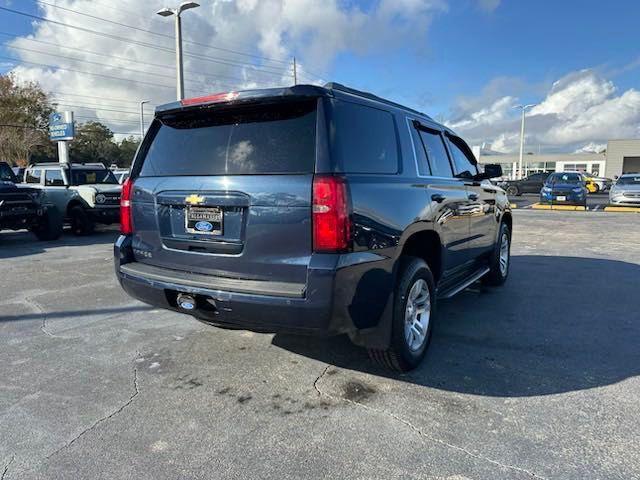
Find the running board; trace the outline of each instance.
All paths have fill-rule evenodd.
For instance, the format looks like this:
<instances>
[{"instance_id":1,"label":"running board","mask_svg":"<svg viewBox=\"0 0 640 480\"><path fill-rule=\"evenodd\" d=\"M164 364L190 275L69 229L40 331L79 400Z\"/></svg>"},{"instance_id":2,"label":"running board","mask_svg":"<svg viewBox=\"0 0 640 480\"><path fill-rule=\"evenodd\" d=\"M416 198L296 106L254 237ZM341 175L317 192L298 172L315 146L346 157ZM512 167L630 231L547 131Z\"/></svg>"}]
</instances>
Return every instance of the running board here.
<instances>
[{"instance_id":1,"label":"running board","mask_svg":"<svg viewBox=\"0 0 640 480\"><path fill-rule=\"evenodd\" d=\"M453 288L442 293L442 294L438 293L438 299L448 299L465 289L478 280L490 271L489 267L484 267L475 273L461 284Z\"/></svg>"}]
</instances>

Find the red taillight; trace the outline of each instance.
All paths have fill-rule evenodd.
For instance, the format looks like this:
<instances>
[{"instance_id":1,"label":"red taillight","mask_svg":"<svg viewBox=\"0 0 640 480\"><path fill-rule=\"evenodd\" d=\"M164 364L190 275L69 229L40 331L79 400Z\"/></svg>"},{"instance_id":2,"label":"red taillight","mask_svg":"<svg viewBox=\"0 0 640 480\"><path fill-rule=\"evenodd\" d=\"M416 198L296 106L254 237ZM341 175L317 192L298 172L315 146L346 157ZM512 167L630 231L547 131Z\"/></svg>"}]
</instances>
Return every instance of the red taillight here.
<instances>
[{"instance_id":1,"label":"red taillight","mask_svg":"<svg viewBox=\"0 0 640 480\"><path fill-rule=\"evenodd\" d=\"M133 233L133 227L131 211L131 200L133 185L131 178L127 178L122 186L120 206L120 229L122 234L128 235Z\"/></svg>"},{"instance_id":2,"label":"red taillight","mask_svg":"<svg viewBox=\"0 0 640 480\"><path fill-rule=\"evenodd\" d=\"M181 100L181 104L185 106L201 104L212 103L235 100L234 99L238 96L238 92L227 92L223 93L220 93L204 96L185 99Z\"/></svg>"},{"instance_id":3,"label":"red taillight","mask_svg":"<svg viewBox=\"0 0 640 480\"><path fill-rule=\"evenodd\" d=\"M313 248L315 252L331 252L342 251L348 248L350 241L350 225L347 186L342 178L334 176L315 176L313 183L313 198L312 202L313 228Z\"/></svg>"}]
</instances>

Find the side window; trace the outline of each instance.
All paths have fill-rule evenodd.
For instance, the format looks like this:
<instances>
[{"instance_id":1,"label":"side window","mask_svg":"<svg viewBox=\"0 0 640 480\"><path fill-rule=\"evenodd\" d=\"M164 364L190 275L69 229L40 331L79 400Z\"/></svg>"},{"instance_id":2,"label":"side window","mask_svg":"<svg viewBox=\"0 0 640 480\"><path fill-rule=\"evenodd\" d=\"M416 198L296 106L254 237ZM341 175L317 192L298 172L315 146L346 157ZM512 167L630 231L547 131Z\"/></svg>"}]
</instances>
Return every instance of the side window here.
<instances>
[{"instance_id":1,"label":"side window","mask_svg":"<svg viewBox=\"0 0 640 480\"><path fill-rule=\"evenodd\" d=\"M476 162L467 146L461 139L451 136L447 136L456 171L456 176L463 178L470 178L474 176L478 173Z\"/></svg>"},{"instance_id":2,"label":"side window","mask_svg":"<svg viewBox=\"0 0 640 480\"><path fill-rule=\"evenodd\" d=\"M62 172L59 170L45 170L45 185L50 186L64 186L64 181L62 176Z\"/></svg>"},{"instance_id":3,"label":"side window","mask_svg":"<svg viewBox=\"0 0 640 480\"><path fill-rule=\"evenodd\" d=\"M414 127L413 124L410 124L410 128L412 137L413 147L415 152L417 165L417 170L419 175L423 176L427 176L431 175L431 171L423 142L420 137L420 131Z\"/></svg>"},{"instance_id":4,"label":"side window","mask_svg":"<svg viewBox=\"0 0 640 480\"><path fill-rule=\"evenodd\" d=\"M334 170L343 173L398 173L398 147L394 118L389 112L375 108L349 102L337 100L332 102L333 108L332 125L329 131Z\"/></svg>"},{"instance_id":5,"label":"side window","mask_svg":"<svg viewBox=\"0 0 640 480\"><path fill-rule=\"evenodd\" d=\"M15 177L12 170L11 169L7 164L1 163L0 164L0 180L3 181L7 181L11 182L15 181Z\"/></svg>"},{"instance_id":6,"label":"side window","mask_svg":"<svg viewBox=\"0 0 640 480\"><path fill-rule=\"evenodd\" d=\"M448 157L442 136L439 131L423 129L419 130L421 140L425 148L432 175L439 177L452 177L453 173L451 168L451 164Z\"/></svg>"},{"instance_id":7,"label":"side window","mask_svg":"<svg viewBox=\"0 0 640 480\"><path fill-rule=\"evenodd\" d=\"M26 178L26 183L37 184L39 185L42 172L40 169L33 169L35 170L31 170L27 171Z\"/></svg>"}]
</instances>

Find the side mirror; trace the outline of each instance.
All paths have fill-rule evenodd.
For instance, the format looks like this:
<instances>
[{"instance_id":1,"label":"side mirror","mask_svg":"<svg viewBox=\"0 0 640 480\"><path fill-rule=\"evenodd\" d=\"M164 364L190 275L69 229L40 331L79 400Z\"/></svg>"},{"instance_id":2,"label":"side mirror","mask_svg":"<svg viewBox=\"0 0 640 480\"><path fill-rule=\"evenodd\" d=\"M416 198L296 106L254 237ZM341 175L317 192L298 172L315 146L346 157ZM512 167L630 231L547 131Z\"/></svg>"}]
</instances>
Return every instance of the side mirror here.
<instances>
[{"instance_id":1,"label":"side mirror","mask_svg":"<svg viewBox=\"0 0 640 480\"><path fill-rule=\"evenodd\" d=\"M484 165L484 170L485 171L475 176L475 180L482 180L495 178L503 176L503 172L502 168L500 164L488 164Z\"/></svg>"}]
</instances>

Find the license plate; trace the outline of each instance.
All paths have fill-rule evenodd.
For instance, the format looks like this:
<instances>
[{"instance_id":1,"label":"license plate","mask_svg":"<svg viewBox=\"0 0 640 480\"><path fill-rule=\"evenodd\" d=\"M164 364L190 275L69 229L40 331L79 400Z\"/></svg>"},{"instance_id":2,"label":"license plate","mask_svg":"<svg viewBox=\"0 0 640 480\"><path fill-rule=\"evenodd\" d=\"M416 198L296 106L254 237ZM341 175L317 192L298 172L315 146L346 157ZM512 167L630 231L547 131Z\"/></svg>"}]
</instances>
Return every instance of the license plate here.
<instances>
[{"instance_id":1,"label":"license plate","mask_svg":"<svg viewBox=\"0 0 640 480\"><path fill-rule=\"evenodd\" d=\"M566 196L557 196L556 199L558 201L566 201Z\"/></svg>"},{"instance_id":2,"label":"license plate","mask_svg":"<svg viewBox=\"0 0 640 480\"><path fill-rule=\"evenodd\" d=\"M187 232L195 234L212 235L221 235L223 231L223 213L221 208L217 207L186 207L185 218L185 228Z\"/></svg>"}]
</instances>

